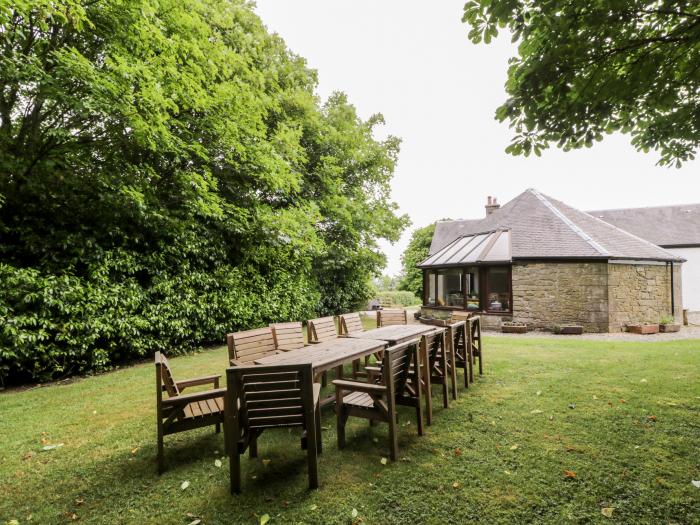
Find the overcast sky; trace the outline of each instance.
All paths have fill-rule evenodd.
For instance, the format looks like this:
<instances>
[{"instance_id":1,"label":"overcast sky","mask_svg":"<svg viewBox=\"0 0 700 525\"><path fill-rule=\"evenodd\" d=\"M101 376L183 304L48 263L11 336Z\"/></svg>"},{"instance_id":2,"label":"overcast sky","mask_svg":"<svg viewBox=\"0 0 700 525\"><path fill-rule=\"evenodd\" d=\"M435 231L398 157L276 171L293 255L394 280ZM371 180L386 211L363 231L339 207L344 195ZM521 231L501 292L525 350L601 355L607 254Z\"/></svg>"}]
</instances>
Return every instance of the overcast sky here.
<instances>
[{"instance_id":1,"label":"overcast sky","mask_svg":"<svg viewBox=\"0 0 700 525\"><path fill-rule=\"evenodd\" d=\"M257 12L270 31L280 34L292 51L306 58L310 67L318 70L318 94L324 99L334 91L344 91L363 118L381 112L387 121L379 137L392 133L402 139L401 153L392 186L394 199L413 222L412 229L442 218L481 218L487 196L492 194L503 204L530 186L582 210L676 204L700 202L700 163L691 161L680 170L656 167L657 155L635 152L628 136L610 136L590 149L565 153L556 149L546 150L541 158L512 157L503 152L512 137L508 126L494 121L495 108L505 100L504 86L508 58L515 53L508 34L489 45L473 45L467 38L467 28L461 21L463 0L424 2L412 0L257 0ZM410 229L396 245L381 244L388 258L387 274L400 272L400 256L410 238Z\"/></svg>"}]
</instances>

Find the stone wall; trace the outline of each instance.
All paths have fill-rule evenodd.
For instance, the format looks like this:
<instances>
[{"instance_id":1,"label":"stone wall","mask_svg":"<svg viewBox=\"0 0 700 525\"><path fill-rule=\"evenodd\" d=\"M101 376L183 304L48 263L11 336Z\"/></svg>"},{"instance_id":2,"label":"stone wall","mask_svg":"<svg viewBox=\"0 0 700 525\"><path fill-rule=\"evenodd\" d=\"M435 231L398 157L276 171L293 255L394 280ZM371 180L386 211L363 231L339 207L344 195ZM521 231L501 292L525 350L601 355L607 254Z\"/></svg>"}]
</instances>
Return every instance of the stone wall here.
<instances>
[{"instance_id":1,"label":"stone wall","mask_svg":"<svg viewBox=\"0 0 700 525\"><path fill-rule=\"evenodd\" d=\"M608 272L609 317L609 332L615 332L624 331L627 325L647 322L656 323L663 317L671 314L671 272L670 267L664 264L610 264ZM681 299L681 274L679 265L677 265L674 272L675 304L675 318L680 320L682 311Z\"/></svg>"},{"instance_id":2,"label":"stone wall","mask_svg":"<svg viewBox=\"0 0 700 525\"><path fill-rule=\"evenodd\" d=\"M581 324L586 332L606 332L608 328L608 262L524 262L514 264L512 272L513 300L513 320L527 323L531 329L551 329L552 325Z\"/></svg>"}]
</instances>

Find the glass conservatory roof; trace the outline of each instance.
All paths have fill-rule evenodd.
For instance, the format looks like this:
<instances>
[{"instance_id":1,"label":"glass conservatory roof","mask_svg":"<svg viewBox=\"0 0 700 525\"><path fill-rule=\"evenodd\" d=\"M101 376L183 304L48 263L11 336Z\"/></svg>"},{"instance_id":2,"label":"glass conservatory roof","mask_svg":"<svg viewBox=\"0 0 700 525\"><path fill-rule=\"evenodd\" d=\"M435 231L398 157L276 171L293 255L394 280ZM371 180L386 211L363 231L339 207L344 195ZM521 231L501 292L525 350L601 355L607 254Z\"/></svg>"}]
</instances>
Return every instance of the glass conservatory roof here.
<instances>
[{"instance_id":1,"label":"glass conservatory roof","mask_svg":"<svg viewBox=\"0 0 700 525\"><path fill-rule=\"evenodd\" d=\"M424 268L454 266L461 266L480 263L498 263L511 262L511 230L495 230L493 231L459 237L417 265L418 268Z\"/></svg>"}]
</instances>

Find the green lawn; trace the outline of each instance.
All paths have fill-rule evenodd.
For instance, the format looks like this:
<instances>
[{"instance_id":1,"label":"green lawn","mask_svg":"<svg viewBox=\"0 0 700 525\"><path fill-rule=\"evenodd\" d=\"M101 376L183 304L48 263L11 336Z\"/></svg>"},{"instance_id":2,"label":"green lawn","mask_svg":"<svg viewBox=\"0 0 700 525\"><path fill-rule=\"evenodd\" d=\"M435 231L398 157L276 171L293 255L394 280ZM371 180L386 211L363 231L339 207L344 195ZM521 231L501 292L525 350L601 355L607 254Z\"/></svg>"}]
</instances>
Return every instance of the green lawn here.
<instances>
[{"instance_id":1,"label":"green lawn","mask_svg":"<svg viewBox=\"0 0 700 525\"><path fill-rule=\"evenodd\" d=\"M203 524L257 523L267 513L272 523L596 523L700 523L700 490L690 483L700 478L700 340L665 343L610 343L566 339L528 340L485 338L486 373L447 410L442 410L435 388L435 422L424 437L418 438L410 409L401 413L400 462L381 464L388 451L385 425L369 428L366 421L350 420L347 449L337 450L333 412L324 411L324 452L320 459L321 489L308 492L305 459L296 434L285 430L263 433L258 460L244 460L243 495L229 496L227 461L219 469L214 462L223 455L223 436L204 430L166 437L167 472L160 477L155 474L154 366L148 363L68 384L0 395L0 522L39 523L130 523L187 524L200 517ZM171 360L179 379L224 370L227 352L222 348ZM64 446L42 453L43 441ZM600 513L602 508L613 508L611 519Z\"/></svg>"}]
</instances>

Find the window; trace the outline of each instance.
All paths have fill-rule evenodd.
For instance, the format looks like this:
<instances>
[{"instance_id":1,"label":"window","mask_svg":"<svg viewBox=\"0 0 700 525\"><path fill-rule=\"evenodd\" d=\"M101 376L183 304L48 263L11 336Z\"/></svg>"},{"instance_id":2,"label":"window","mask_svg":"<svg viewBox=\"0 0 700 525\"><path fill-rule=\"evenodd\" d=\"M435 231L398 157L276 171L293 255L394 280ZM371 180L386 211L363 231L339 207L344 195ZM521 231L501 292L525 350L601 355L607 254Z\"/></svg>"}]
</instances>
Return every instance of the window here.
<instances>
[{"instance_id":1,"label":"window","mask_svg":"<svg viewBox=\"0 0 700 525\"><path fill-rule=\"evenodd\" d=\"M511 311L510 296L510 271L508 267L485 267L486 287L486 294L485 309L492 312Z\"/></svg>"},{"instance_id":2,"label":"window","mask_svg":"<svg viewBox=\"0 0 700 525\"><path fill-rule=\"evenodd\" d=\"M495 313L512 311L511 296L511 270L509 266L469 266L471 267L431 270L426 270L424 276L424 305L431 306L489 312Z\"/></svg>"},{"instance_id":3,"label":"window","mask_svg":"<svg viewBox=\"0 0 700 525\"><path fill-rule=\"evenodd\" d=\"M470 311L477 311L481 309L480 300L480 281L479 276L480 272L478 267L469 267L464 269L467 294L467 299L466 308Z\"/></svg>"},{"instance_id":4,"label":"window","mask_svg":"<svg viewBox=\"0 0 700 525\"><path fill-rule=\"evenodd\" d=\"M463 308L464 304L464 294L462 278L462 269L457 268L455 269L439 270L437 273L437 302L438 306L443 306Z\"/></svg>"}]
</instances>

